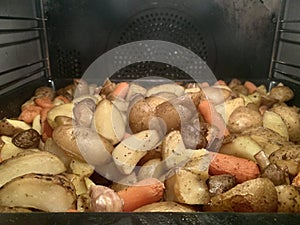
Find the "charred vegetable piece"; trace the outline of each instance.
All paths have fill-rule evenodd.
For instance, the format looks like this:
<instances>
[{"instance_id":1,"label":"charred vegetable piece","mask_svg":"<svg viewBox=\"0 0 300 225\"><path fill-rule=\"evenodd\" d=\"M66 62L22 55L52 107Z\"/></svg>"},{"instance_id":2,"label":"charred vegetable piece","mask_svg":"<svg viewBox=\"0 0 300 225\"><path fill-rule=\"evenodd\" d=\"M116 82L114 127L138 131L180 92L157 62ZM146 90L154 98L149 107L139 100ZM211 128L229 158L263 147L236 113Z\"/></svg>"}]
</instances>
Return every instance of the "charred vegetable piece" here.
<instances>
[{"instance_id":1,"label":"charred vegetable piece","mask_svg":"<svg viewBox=\"0 0 300 225\"><path fill-rule=\"evenodd\" d=\"M229 174L223 174L225 175L220 175L210 176L208 183L209 193L213 196L223 193L227 191L233 187L237 184L236 179L235 177Z\"/></svg>"},{"instance_id":2,"label":"charred vegetable piece","mask_svg":"<svg viewBox=\"0 0 300 225\"><path fill-rule=\"evenodd\" d=\"M16 146L20 148L26 149L33 148L37 148L40 142L40 135L36 130L32 129L27 129L29 130L25 130L18 133L12 138L12 143Z\"/></svg>"},{"instance_id":3,"label":"charred vegetable piece","mask_svg":"<svg viewBox=\"0 0 300 225\"><path fill-rule=\"evenodd\" d=\"M66 211L70 209L75 209L76 196L74 188L71 182L67 178L62 175L48 175L32 174L28 174L23 176L18 177L4 185L0 190L0 205L4 206L15 207L25 207L32 208L48 212L61 212Z\"/></svg>"},{"instance_id":4,"label":"charred vegetable piece","mask_svg":"<svg viewBox=\"0 0 300 225\"><path fill-rule=\"evenodd\" d=\"M31 152L27 151L27 152L23 154L19 154L18 156L12 158L1 162L0 167L0 187L11 180L17 177L24 175L28 173L51 174L58 174L64 172L66 168L61 160L56 156L48 152L44 151L35 151Z\"/></svg>"}]
</instances>

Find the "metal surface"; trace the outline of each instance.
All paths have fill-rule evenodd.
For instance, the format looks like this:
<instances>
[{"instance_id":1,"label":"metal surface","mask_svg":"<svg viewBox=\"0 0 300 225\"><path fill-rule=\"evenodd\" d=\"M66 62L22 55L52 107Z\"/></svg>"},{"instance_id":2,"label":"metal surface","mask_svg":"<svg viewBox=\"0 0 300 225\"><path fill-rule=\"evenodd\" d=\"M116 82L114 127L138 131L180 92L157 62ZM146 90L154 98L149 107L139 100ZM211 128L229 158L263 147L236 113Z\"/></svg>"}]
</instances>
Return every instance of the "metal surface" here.
<instances>
[{"instance_id":1,"label":"metal surface","mask_svg":"<svg viewBox=\"0 0 300 225\"><path fill-rule=\"evenodd\" d=\"M44 33L45 31L45 19L42 12L39 8L41 5L41 1L37 0L30 0L22 1L23 4L16 0L4 0L0 2L0 95L10 90L12 90L24 84L43 76L48 73L47 67L49 59L46 52L48 52L44 46L46 42Z\"/></svg>"},{"instance_id":2,"label":"metal surface","mask_svg":"<svg viewBox=\"0 0 300 225\"><path fill-rule=\"evenodd\" d=\"M4 214L0 215L1 220L0 224L11 225L29 225L48 225L52 224L61 225L71 224L82 225L122 225L133 224L154 225L152 224L161 225L176 225L180 224L185 225L243 225L285 225L283 224L292 225L299 225L300 214L274 214L238 213L47 213L15 214Z\"/></svg>"},{"instance_id":3,"label":"metal surface","mask_svg":"<svg viewBox=\"0 0 300 225\"><path fill-rule=\"evenodd\" d=\"M269 65L271 59L272 45L276 24L273 20L277 15L279 0L274 0L268 5L263 1L235 0L231 1L221 0L191 0L187 1L171 0L122 0L83 0L79 1L71 0L48 0L46 10L48 19L47 24L49 37L50 55L53 77L80 77L90 64L98 57L107 51L121 44L146 39L170 41L190 49L205 59L212 70L219 78L230 77L253 78L268 77ZM165 68L172 74L172 68Z\"/></svg>"},{"instance_id":4,"label":"metal surface","mask_svg":"<svg viewBox=\"0 0 300 225\"><path fill-rule=\"evenodd\" d=\"M275 38L275 42L270 72L270 77L284 80L288 80L295 83L300 84L300 22L299 9L300 5L300 1L290 0L282 0L282 9L279 18L277 26L277 30Z\"/></svg>"}]
</instances>

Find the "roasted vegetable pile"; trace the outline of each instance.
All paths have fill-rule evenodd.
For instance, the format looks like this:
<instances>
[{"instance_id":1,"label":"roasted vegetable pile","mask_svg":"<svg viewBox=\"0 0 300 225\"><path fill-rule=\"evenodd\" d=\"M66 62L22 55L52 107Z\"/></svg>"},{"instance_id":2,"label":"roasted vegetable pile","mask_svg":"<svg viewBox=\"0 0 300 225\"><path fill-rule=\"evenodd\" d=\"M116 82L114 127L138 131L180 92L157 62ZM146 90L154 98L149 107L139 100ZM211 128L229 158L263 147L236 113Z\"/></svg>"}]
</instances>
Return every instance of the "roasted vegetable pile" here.
<instances>
[{"instance_id":1,"label":"roasted vegetable pile","mask_svg":"<svg viewBox=\"0 0 300 225\"><path fill-rule=\"evenodd\" d=\"M256 85L249 81L244 82L234 79L229 82L219 81L214 84L202 83L165 83L146 86L142 83L126 82L114 83L108 79L100 86L76 79L73 84L56 91L48 87L41 87L36 90L34 96L22 105L22 111L18 118L3 118L0 122L0 212L29 212L33 211L56 212L119 212L123 211L152 212L166 211L171 212L221 211L246 212L300 212L300 116L298 107L289 105L289 101L294 97L294 92L288 87L280 83L269 90L263 85Z\"/></svg>"}]
</instances>

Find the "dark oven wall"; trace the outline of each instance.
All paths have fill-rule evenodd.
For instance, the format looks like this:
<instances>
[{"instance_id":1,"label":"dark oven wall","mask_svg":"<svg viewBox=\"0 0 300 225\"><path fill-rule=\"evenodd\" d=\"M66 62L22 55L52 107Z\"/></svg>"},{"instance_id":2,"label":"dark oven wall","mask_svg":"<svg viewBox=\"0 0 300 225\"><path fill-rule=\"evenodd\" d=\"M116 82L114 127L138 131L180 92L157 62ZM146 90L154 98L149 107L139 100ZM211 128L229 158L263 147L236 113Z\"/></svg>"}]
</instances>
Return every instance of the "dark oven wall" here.
<instances>
[{"instance_id":1,"label":"dark oven wall","mask_svg":"<svg viewBox=\"0 0 300 225\"><path fill-rule=\"evenodd\" d=\"M280 0L230 0L189 0L185 1L179 0L56 0L46 0L45 5L46 9L49 47L52 73L54 78L69 77L80 77L91 63L98 57L107 51L115 47L129 42L148 39L169 41L186 47L203 58L218 78L231 77L249 78L256 79L267 78L271 59L273 42Z\"/></svg>"}]
</instances>

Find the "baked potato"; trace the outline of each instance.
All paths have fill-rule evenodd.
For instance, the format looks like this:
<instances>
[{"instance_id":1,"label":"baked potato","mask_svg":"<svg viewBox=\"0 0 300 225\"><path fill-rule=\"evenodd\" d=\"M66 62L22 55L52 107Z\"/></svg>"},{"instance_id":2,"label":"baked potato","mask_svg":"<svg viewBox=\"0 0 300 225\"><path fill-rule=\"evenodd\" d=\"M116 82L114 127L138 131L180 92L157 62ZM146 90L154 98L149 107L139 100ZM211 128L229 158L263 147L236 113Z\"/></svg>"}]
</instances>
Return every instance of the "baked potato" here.
<instances>
[{"instance_id":1,"label":"baked potato","mask_svg":"<svg viewBox=\"0 0 300 225\"><path fill-rule=\"evenodd\" d=\"M204 209L210 211L243 212L276 212L278 207L277 200L278 202L277 193L275 186L269 179L265 178L256 178L237 185L229 190L221 194L212 197L207 207Z\"/></svg>"}]
</instances>

